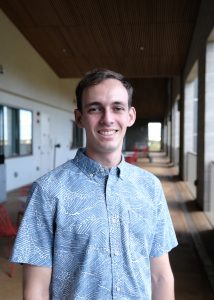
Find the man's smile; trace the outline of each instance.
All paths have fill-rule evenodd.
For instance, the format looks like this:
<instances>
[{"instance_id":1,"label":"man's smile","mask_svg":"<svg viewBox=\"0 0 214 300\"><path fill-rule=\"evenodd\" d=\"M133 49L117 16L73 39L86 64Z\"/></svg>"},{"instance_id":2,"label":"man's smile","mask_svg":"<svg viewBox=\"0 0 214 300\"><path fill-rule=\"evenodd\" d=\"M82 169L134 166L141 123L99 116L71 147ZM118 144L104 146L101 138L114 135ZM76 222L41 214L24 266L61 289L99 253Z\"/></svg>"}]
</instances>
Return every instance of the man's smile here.
<instances>
[{"instance_id":1,"label":"man's smile","mask_svg":"<svg viewBox=\"0 0 214 300\"><path fill-rule=\"evenodd\" d=\"M109 136L113 135L117 132L119 131L117 130L98 130L98 133L105 136Z\"/></svg>"}]
</instances>

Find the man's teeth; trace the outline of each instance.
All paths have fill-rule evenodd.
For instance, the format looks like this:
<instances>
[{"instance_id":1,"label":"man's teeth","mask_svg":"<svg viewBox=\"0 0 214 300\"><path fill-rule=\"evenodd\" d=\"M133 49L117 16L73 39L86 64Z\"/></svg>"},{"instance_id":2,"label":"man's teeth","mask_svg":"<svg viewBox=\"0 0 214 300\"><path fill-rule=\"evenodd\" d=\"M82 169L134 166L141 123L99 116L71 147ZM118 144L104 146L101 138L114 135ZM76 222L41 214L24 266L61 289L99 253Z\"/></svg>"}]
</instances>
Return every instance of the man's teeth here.
<instances>
[{"instance_id":1,"label":"man's teeth","mask_svg":"<svg viewBox=\"0 0 214 300\"><path fill-rule=\"evenodd\" d=\"M112 135L117 131L113 130L109 131L104 131L100 130L99 133L103 135L108 136Z\"/></svg>"}]
</instances>

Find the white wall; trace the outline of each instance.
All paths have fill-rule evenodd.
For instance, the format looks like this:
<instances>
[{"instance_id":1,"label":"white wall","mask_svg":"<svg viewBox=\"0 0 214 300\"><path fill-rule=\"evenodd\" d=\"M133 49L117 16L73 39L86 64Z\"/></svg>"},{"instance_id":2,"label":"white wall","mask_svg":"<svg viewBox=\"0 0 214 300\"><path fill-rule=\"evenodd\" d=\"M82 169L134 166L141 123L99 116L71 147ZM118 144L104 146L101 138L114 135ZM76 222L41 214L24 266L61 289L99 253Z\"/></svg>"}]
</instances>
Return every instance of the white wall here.
<instances>
[{"instance_id":1,"label":"white wall","mask_svg":"<svg viewBox=\"0 0 214 300\"><path fill-rule=\"evenodd\" d=\"M3 67L4 74L0 74L0 104L7 105L12 107L28 109L33 112L33 155L24 157L10 158L6 159L6 179L7 191L11 190L23 185L31 182L45 172L53 168L54 164L54 145L59 142L62 146L56 149L56 155L55 164L56 166L66 161L74 156L76 150L71 150L70 146L72 142L72 120L74 120L73 110L74 108L75 88L79 79L59 79L56 75L18 30L0 10L0 34L1 38L0 55L0 63ZM42 120L47 118L50 130L46 138L47 142L45 147L42 137Z\"/></svg>"},{"instance_id":2,"label":"white wall","mask_svg":"<svg viewBox=\"0 0 214 300\"><path fill-rule=\"evenodd\" d=\"M78 79L59 79L57 76L41 57L12 23L8 19L0 9L0 34L1 38L0 57L0 64L3 65L4 74L0 76L0 88L9 92L26 97L33 100L52 105L64 110L72 111L72 99L74 99L74 90Z\"/></svg>"},{"instance_id":3,"label":"white wall","mask_svg":"<svg viewBox=\"0 0 214 300\"><path fill-rule=\"evenodd\" d=\"M178 110L178 101L180 100L178 100L174 102L172 109L172 147L173 151L172 155L173 161L176 166L179 164L179 149L180 139L179 141L180 135L180 113Z\"/></svg>"},{"instance_id":4,"label":"white wall","mask_svg":"<svg viewBox=\"0 0 214 300\"><path fill-rule=\"evenodd\" d=\"M185 86L185 117L184 115L185 122L185 126L184 124L185 130L185 145L184 143L185 149L185 154L189 151L193 152L193 116L194 112L193 108L194 92L194 83L193 81L189 83L186 83Z\"/></svg>"},{"instance_id":5,"label":"white wall","mask_svg":"<svg viewBox=\"0 0 214 300\"><path fill-rule=\"evenodd\" d=\"M214 181L214 164L213 160L210 164L210 184L211 182L210 187L210 210L213 214L214 212L214 183L213 185Z\"/></svg>"},{"instance_id":6,"label":"white wall","mask_svg":"<svg viewBox=\"0 0 214 300\"><path fill-rule=\"evenodd\" d=\"M213 178L214 180L213 174L211 174L211 162L214 161L214 42L213 40L207 43L206 52L206 63L205 86L205 131L204 144L205 148L204 157L205 168L204 173L204 181L205 179L204 186L205 186L204 191L204 201L206 209L214 211L214 198L212 194L210 194L211 190L210 187L212 187L214 183ZM214 28L212 34L214 40Z\"/></svg>"},{"instance_id":7,"label":"white wall","mask_svg":"<svg viewBox=\"0 0 214 300\"><path fill-rule=\"evenodd\" d=\"M188 170L189 165L188 164L188 153L195 153L194 150L194 141L193 137L194 127L194 121L193 123L194 117L194 80L188 82L188 80L185 84L184 113L184 171L185 169L184 177L185 181L188 181L188 175L190 170Z\"/></svg>"}]
</instances>

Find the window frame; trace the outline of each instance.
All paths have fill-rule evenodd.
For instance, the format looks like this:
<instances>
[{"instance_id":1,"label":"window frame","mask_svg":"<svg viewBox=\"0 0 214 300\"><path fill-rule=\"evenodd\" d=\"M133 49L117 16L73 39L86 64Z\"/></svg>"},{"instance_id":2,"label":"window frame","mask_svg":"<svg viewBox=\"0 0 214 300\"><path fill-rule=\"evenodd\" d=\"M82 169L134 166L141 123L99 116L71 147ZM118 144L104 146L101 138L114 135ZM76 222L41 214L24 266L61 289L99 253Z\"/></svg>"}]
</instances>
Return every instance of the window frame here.
<instances>
[{"instance_id":1,"label":"window frame","mask_svg":"<svg viewBox=\"0 0 214 300\"><path fill-rule=\"evenodd\" d=\"M78 148L83 147L83 128L78 127L75 121L72 120L72 142L71 149L75 149Z\"/></svg>"},{"instance_id":2,"label":"window frame","mask_svg":"<svg viewBox=\"0 0 214 300\"><path fill-rule=\"evenodd\" d=\"M19 108L8 105L5 105L1 104L2 109L3 113L3 129L1 128L3 132L3 151L2 151L6 159L15 158L28 156L32 156L33 154L33 112L32 110L20 107ZM29 147L30 151L27 153L21 154L23 148L22 147L23 143L21 141L21 111L25 111L30 113L31 117L30 123L31 125L30 132ZM6 146L6 137L5 133L7 129L8 124L10 124L11 129L10 135L11 143L11 151L8 152L5 150ZM5 113L5 109L7 109L11 110L11 120L9 120L10 123L6 120Z\"/></svg>"}]
</instances>

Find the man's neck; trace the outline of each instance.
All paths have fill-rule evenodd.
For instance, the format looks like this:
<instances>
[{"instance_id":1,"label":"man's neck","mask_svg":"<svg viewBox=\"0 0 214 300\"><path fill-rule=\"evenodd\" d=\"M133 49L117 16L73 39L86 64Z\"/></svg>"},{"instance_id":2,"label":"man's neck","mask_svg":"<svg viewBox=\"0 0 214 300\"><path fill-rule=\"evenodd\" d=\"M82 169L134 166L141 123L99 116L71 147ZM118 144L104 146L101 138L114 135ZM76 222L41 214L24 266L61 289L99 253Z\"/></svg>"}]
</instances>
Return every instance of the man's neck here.
<instances>
[{"instance_id":1,"label":"man's neck","mask_svg":"<svg viewBox=\"0 0 214 300\"><path fill-rule=\"evenodd\" d=\"M86 153L85 154L90 158L101 164L103 166L109 168L111 168L118 165L121 161L121 158L122 154L120 153L92 153L86 149Z\"/></svg>"}]
</instances>

